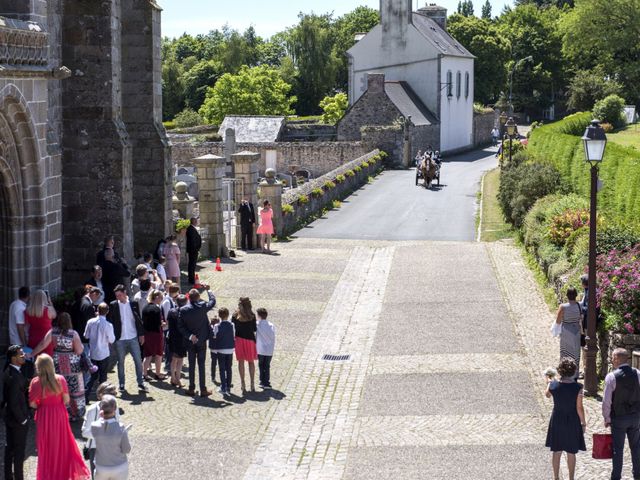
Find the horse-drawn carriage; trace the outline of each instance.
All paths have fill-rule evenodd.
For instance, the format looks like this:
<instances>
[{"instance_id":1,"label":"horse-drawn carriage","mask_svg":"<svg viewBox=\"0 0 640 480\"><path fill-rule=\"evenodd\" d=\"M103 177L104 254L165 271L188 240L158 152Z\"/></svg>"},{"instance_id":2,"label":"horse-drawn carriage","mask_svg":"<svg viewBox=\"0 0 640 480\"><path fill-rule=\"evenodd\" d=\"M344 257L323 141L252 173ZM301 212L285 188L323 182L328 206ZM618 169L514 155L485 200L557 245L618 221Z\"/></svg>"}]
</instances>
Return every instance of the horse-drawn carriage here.
<instances>
[{"instance_id":1,"label":"horse-drawn carriage","mask_svg":"<svg viewBox=\"0 0 640 480\"><path fill-rule=\"evenodd\" d=\"M416 172L415 185L418 186L420 178L424 180L423 186L426 188L430 188L434 180L438 183L435 184L439 187L440 183L441 159L438 151L434 152L429 150L423 154L419 153L416 159Z\"/></svg>"}]
</instances>

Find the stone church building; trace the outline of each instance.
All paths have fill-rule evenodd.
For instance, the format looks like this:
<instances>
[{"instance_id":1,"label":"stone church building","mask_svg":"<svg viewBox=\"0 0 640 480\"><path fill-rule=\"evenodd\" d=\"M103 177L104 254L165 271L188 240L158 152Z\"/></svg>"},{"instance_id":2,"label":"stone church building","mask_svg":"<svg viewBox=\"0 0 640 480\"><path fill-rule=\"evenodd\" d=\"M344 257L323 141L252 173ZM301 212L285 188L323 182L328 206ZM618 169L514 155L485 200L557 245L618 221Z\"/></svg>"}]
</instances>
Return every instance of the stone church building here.
<instances>
[{"instance_id":1,"label":"stone church building","mask_svg":"<svg viewBox=\"0 0 640 480\"><path fill-rule=\"evenodd\" d=\"M86 280L100 243L106 235L115 235L117 251L125 258L131 258L134 251L151 249L159 238L167 235L171 226L170 148L161 122L161 63L160 8L151 0L90 1L84 0L0 0L0 345L7 344L7 314L9 305L21 285L49 290L53 296L65 285L72 286Z\"/></svg>"},{"instance_id":2,"label":"stone church building","mask_svg":"<svg viewBox=\"0 0 640 480\"><path fill-rule=\"evenodd\" d=\"M360 129L364 126L386 126L399 118L410 126L413 149L424 149L428 143L445 153L466 149L474 145L473 118L474 78L474 56L448 33L446 28L447 10L434 4L427 5L416 12L412 11L412 0L380 0L381 23L364 36L347 52L349 59L349 109L338 125L338 140L360 140Z\"/></svg>"}]
</instances>

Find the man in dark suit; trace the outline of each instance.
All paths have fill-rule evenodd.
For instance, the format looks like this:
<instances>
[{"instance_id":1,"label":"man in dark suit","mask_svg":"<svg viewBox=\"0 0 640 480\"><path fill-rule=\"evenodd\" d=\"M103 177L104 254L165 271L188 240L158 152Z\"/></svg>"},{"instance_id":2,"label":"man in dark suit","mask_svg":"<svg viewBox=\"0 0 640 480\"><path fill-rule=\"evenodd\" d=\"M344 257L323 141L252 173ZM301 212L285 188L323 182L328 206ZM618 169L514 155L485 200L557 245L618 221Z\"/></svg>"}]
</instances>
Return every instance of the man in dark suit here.
<instances>
[{"instance_id":1,"label":"man in dark suit","mask_svg":"<svg viewBox=\"0 0 640 480\"><path fill-rule=\"evenodd\" d=\"M216 301L215 297L211 294L209 285L204 285L209 298L208 302L201 300L199 291L195 289L190 290L189 295L189 303L179 309L178 329L183 336L187 345L187 350L189 366L189 389L187 394L191 396L195 396L195 363L197 358L200 389L200 396L205 397L210 396L212 392L206 388L205 362L206 360L206 346L211 334L210 324L208 319L207 312L214 308Z\"/></svg>"},{"instance_id":2,"label":"man in dark suit","mask_svg":"<svg viewBox=\"0 0 640 480\"><path fill-rule=\"evenodd\" d=\"M114 349L117 355L117 359L118 363L117 367L119 383L119 388L121 393L125 391L125 360L127 353L131 354L135 365L136 375L139 391L148 392L148 388L144 382L142 368L141 345L144 344L144 331L140 315L138 303L134 300L130 300L123 285L118 285L114 290L116 298L109 306L109 311L107 319L113 325L115 338Z\"/></svg>"},{"instance_id":3,"label":"man in dark suit","mask_svg":"<svg viewBox=\"0 0 640 480\"><path fill-rule=\"evenodd\" d=\"M240 216L241 236L241 250L253 250L253 245L254 227L256 220L254 206L252 203L245 199L243 199L238 210Z\"/></svg>"},{"instance_id":4,"label":"man in dark suit","mask_svg":"<svg viewBox=\"0 0 640 480\"><path fill-rule=\"evenodd\" d=\"M130 276L130 271L127 269L125 264L116 262L113 249L108 248L104 250L104 262L102 266L103 273L102 280L105 291L105 303L112 303L115 299L114 290L117 285L124 284L124 280Z\"/></svg>"},{"instance_id":5,"label":"man in dark suit","mask_svg":"<svg viewBox=\"0 0 640 480\"><path fill-rule=\"evenodd\" d=\"M201 237L196 227L198 222L198 218L192 217L190 221L191 223L186 232L186 246L188 257L188 281L191 285L195 284L195 272L199 253L202 243Z\"/></svg>"},{"instance_id":6,"label":"man in dark suit","mask_svg":"<svg viewBox=\"0 0 640 480\"><path fill-rule=\"evenodd\" d=\"M29 414L28 405L28 390L29 382L21 370L25 362L25 355L20 345L12 345L7 352L7 365L4 371L3 380L3 398L4 416L6 431L6 442L4 460L4 480L24 480L23 467L25 456Z\"/></svg>"}]
</instances>

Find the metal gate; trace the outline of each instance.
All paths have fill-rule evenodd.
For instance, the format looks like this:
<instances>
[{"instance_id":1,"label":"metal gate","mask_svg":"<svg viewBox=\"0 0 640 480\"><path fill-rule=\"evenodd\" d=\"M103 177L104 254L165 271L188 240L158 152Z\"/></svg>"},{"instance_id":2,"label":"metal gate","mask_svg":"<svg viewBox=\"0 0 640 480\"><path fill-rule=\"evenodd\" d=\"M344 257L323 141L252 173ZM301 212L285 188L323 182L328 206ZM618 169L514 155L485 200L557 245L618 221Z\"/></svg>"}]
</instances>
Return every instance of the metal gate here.
<instances>
[{"instance_id":1,"label":"metal gate","mask_svg":"<svg viewBox=\"0 0 640 480\"><path fill-rule=\"evenodd\" d=\"M223 179L223 224L224 222L223 230L225 234L226 244L229 249L236 248L237 235L236 228L238 224L237 219L237 199L243 197L244 193L244 183L242 179L236 178L230 178L228 177Z\"/></svg>"}]
</instances>

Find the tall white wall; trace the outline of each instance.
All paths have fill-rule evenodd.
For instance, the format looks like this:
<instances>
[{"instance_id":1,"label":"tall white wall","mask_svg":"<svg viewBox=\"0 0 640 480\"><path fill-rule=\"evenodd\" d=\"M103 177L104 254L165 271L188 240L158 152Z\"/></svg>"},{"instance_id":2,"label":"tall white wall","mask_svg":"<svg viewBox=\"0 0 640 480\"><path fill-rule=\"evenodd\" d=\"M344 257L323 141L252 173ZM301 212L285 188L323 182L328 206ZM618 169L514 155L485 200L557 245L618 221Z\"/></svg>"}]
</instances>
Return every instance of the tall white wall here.
<instances>
[{"instance_id":1,"label":"tall white wall","mask_svg":"<svg viewBox=\"0 0 640 480\"><path fill-rule=\"evenodd\" d=\"M454 57L443 57L441 66L440 81L444 87L447 80L447 72L452 71L452 96L448 97L448 88L443 88L440 93L441 101L441 151L449 151L473 145L473 131L474 63L473 59ZM467 95L465 91L465 73L469 73L469 90ZM457 95L457 75L460 71L460 96Z\"/></svg>"}]
</instances>

